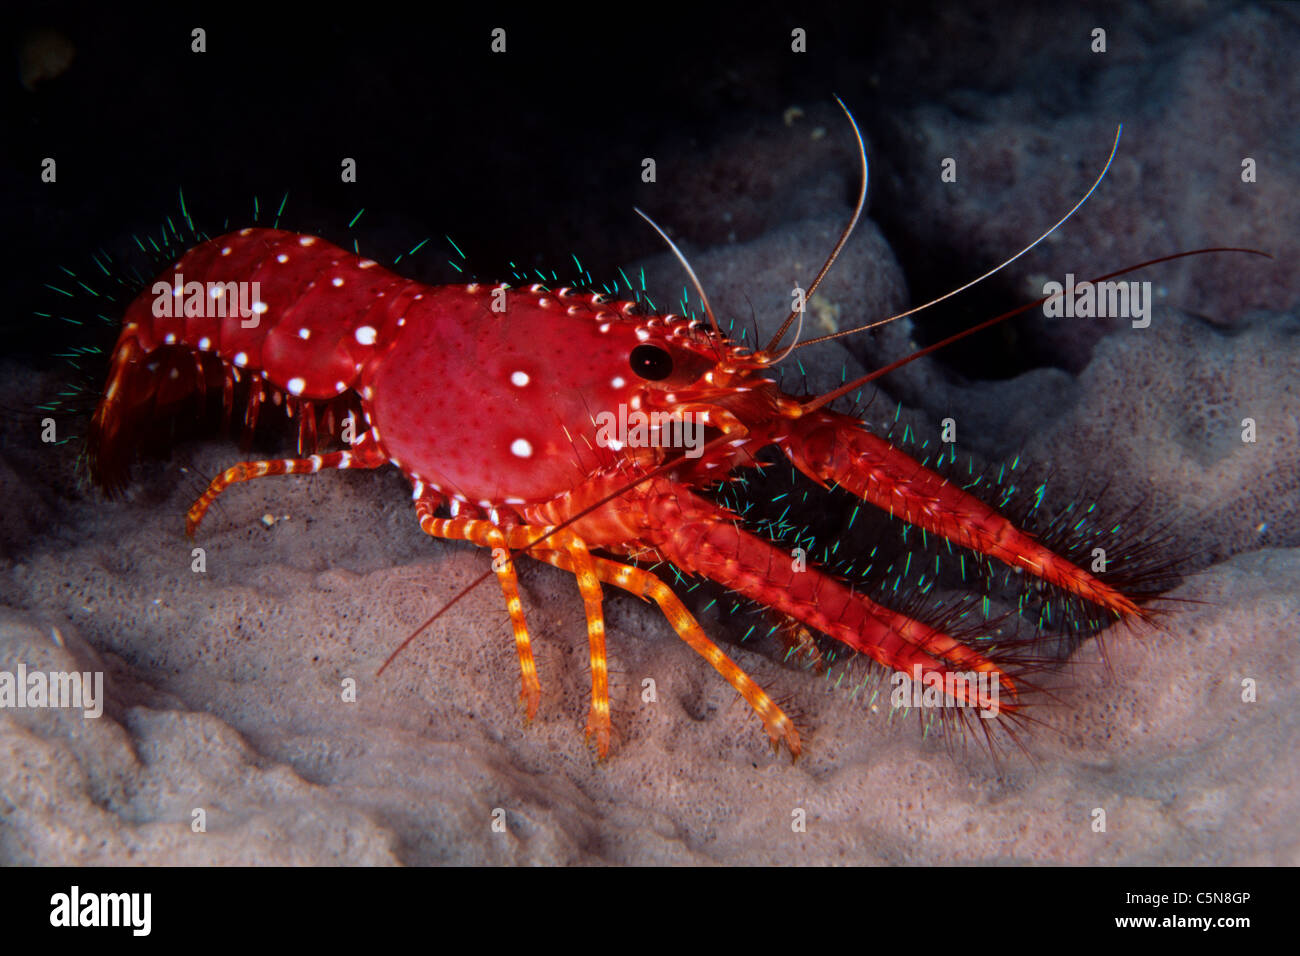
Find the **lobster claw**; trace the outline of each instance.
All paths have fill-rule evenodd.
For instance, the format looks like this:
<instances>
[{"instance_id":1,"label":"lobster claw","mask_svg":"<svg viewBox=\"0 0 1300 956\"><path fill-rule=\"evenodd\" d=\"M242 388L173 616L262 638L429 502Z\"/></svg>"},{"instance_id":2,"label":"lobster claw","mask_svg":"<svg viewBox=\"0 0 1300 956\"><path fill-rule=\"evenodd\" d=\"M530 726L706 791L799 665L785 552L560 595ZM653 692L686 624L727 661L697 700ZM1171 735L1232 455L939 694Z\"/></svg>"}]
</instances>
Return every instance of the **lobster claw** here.
<instances>
[{"instance_id":1,"label":"lobster claw","mask_svg":"<svg viewBox=\"0 0 1300 956\"><path fill-rule=\"evenodd\" d=\"M889 669L951 687L950 704L996 713L1000 710L1014 712L1019 704L1016 683L998 663L940 630L878 604L835 577L811 565L804 567L778 546L743 529L733 513L666 479L658 479L629 493L629 507L647 519L656 551L676 566L707 577L788 618L819 631L868 656Z\"/></svg>"},{"instance_id":2,"label":"lobster claw","mask_svg":"<svg viewBox=\"0 0 1300 956\"><path fill-rule=\"evenodd\" d=\"M867 502L929 532L1023 570L1122 617L1141 614L1133 600L1057 554L977 498L954 485L866 429L862 421L821 408L792 422L783 450L797 469L823 486L835 483Z\"/></svg>"}]
</instances>

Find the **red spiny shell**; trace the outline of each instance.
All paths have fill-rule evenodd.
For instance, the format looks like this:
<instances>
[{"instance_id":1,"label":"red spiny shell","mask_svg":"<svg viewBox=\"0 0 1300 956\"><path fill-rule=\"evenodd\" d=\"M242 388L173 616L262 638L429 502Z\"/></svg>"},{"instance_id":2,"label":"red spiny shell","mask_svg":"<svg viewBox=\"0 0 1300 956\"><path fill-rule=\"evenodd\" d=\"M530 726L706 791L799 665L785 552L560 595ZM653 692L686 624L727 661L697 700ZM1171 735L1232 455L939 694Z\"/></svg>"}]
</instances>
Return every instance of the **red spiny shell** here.
<instances>
[{"instance_id":1,"label":"red spiny shell","mask_svg":"<svg viewBox=\"0 0 1300 956\"><path fill-rule=\"evenodd\" d=\"M238 367L260 370L273 386L307 399L331 398L356 385L365 363L376 356L411 297L419 293L420 285L396 275L372 262L317 238L278 230L247 229L205 242L187 252L171 270L187 283L257 283L258 301L253 303L256 325L234 314L223 318L201 315L156 316L152 288L136 299L127 311L125 335L131 331L146 354L162 345L175 343L214 353ZM162 281L175 282L174 275L165 274Z\"/></svg>"},{"instance_id":2,"label":"red spiny shell","mask_svg":"<svg viewBox=\"0 0 1300 956\"><path fill-rule=\"evenodd\" d=\"M683 373L700 371L710 361L691 352L686 320L634 314L632 303L608 303L597 294L480 284L429 286L407 279L321 239L278 230L246 229L210 240L189 251L159 281L169 290L187 284L255 283L253 318L186 314L177 295L173 316L156 315L157 292L153 286L130 305L116 353L123 361L132 339L145 357L168 345L188 348L250 373L259 373L267 384L301 400L326 401L352 390L384 453L412 479L472 503L492 506L549 501L632 457L658 458L658 450L605 447L596 440L598 413L640 408L647 384L629 369L629 354L641 343L657 344L673 351Z\"/></svg>"},{"instance_id":3,"label":"red spiny shell","mask_svg":"<svg viewBox=\"0 0 1300 956\"><path fill-rule=\"evenodd\" d=\"M566 492L616 462L617 453L596 443L593 416L621 405L638 406L640 382L628 367L628 355L640 343L638 322L615 312L590 294L556 294L537 287L505 290L505 311L492 311L499 287L473 284L426 289L425 298L414 304L383 363L377 363L363 395L386 450L409 475L474 502L509 503L544 500Z\"/></svg>"}]
</instances>

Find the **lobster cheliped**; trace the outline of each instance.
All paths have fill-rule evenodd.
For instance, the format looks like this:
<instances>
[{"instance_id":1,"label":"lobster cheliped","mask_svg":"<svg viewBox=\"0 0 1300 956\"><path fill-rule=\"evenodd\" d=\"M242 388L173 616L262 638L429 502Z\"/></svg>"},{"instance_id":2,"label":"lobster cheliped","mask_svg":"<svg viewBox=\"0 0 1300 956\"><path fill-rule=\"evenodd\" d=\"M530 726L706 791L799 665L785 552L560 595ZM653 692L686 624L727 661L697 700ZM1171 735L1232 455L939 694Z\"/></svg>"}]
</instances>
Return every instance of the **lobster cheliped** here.
<instances>
[{"instance_id":1,"label":"lobster cheliped","mask_svg":"<svg viewBox=\"0 0 1300 956\"><path fill-rule=\"evenodd\" d=\"M148 424L178 403L220 389L224 416L251 431L265 402L281 403L298 424L299 458L238 463L215 478L187 512L187 530L195 532L212 502L231 484L263 476L394 465L411 481L417 520L428 535L490 547L511 620L522 674L521 698L530 719L540 703L540 687L512 558L522 552L574 574L585 604L593 679L587 731L602 756L608 752L611 730L601 585L606 583L657 603L679 636L706 659L758 713L773 744L798 755L802 746L793 722L772 699L711 641L675 594L654 573L618 557L662 561L706 578L869 656L884 667L942 684L950 706L1014 714L1022 705L1017 680L995 656L878 603L816 566L803 567L777 545L745 529L736 515L700 492L756 464L759 450L774 446L801 472L823 487L837 486L915 526L1049 582L1121 618L1142 614L1135 601L1045 546L987 505L867 430L864 422L825 407L857 382L808 402L783 393L769 375L791 317L767 349L752 351L722 336L704 299L709 324L581 290L478 283L428 287L316 237L273 229L247 228L197 245L129 306L112 356L107 386L92 420L87 453L95 480L109 489L120 487ZM616 408L671 422L702 422L710 440L693 456L655 442L613 441L597 417ZM243 309L223 307L244 284L256 290ZM345 439L345 449L315 453L320 438ZM821 280L853 227L852 221L811 288Z\"/></svg>"}]
</instances>

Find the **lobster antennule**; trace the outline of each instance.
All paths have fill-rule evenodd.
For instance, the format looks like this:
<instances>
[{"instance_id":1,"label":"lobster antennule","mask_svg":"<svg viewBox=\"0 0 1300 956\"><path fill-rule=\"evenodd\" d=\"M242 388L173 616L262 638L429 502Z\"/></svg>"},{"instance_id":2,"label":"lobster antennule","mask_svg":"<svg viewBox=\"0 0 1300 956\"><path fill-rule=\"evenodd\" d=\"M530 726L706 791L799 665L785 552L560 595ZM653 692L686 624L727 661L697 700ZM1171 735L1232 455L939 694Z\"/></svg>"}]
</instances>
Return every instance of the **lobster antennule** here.
<instances>
[{"instance_id":1,"label":"lobster antennule","mask_svg":"<svg viewBox=\"0 0 1300 956\"><path fill-rule=\"evenodd\" d=\"M701 282L685 256L662 228L644 212L638 208L634 207L634 211L649 224L664 241L687 273L701 299L702 305L717 338L724 338Z\"/></svg>"},{"instance_id":2,"label":"lobster antennule","mask_svg":"<svg viewBox=\"0 0 1300 956\"><path fill-rule=\"evenodd\" d=\"M1073 216L1087 201L1101 184L1115 158L1122 133L1122 123L1117 128L1111 151L1104 166L1093 184L1071 209L1047 230L1019 251L979 276L931 300L885 319L811 339L789 349L800 348L879 327L920 312L957 295L989 278L1026 254L1043 242ZM985 326L979 326L957 336L953 340ZM841 248L837 245L831 261ZM782 329L782 335L788 326L790 318ZM822 274L830 264L829 260ZM1009 316L1001 316L997 321ZM818 281L823 277L819 274Z\"/></svg>"},{"instance_id":3,"label":"lobster antennule","mask_svg":"<svg viewBox=\"0 0 1300 956\"><path fill-rule=\"evenodd\" d=\"M835 100L845 114L853 130L858 148L861 171L860 189L851 218L843 230L834 247L812 282L804 297L805 302L810 299L834 263L853 232L865 207L866 196L869 176L869 168L864 141L857 123L851 112L839 97L835 96ZM767 357L768 364L776 364L790 354L798 344L798 339L778 356L772 358L771 353L784 337L790 326L798 318L802 328L803 309L791 312L760 354Z\"/></svg>"},{"instance_id":4,"label":"lobster antennule","mask_svg":"<svg viewBox=\"0 0 1300 956\"><path fill-rule=\"evenodd\" d=\"M954 343L1035 308L1063 295L1063 291L1047 295L963 330L901 358L807 402L802 407L805 412L811 412L859 389L864 385L912 362ZM1241 253L1273 259L1271 254L1257 249L1241 247L1209 247L1161 256L1087 280L1091 284L1096 284L1158 264L1192 256L1215 253ZM799 347L815 344L879 326L918 311L914 309L882 321L805 341Z\"/></svg>"},{"instance_id":5,"label":"lobster antennule","mask_svg":"<svg viewBox=\"0 0 1300 956\"><path fill-rule=\"evenodd\" d=\"M929 532L1023 570L1122 617L1141 616L1141 609L1128 597L1043 545L988 505L939 476L881 438L866 431L857 419L820 409L797 420L783 448L798 470L824 486L833 482L866 501Z\"/></svg>"}]
</instances>

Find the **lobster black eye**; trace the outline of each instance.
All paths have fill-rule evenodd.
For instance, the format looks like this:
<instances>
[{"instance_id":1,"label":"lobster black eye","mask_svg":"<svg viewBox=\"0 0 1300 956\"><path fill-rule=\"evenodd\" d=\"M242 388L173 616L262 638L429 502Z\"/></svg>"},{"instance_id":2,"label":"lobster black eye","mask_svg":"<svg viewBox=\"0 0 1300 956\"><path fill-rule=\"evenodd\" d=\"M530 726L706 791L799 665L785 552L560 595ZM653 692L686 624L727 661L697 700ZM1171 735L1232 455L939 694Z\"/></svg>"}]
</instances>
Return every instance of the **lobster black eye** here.
<instances>
[{"instance_id":1,"label":"lobster black eye","mask_svg":"<svg viewBox=\"0 0 1300 956\"><path fill-rule=\"evenodd\" d=\"M657 381L668 378L673 373L673 363L671 355L665 350L655 345L642 344L635 347L630 354L629 363L632 370L643 379Z\"/></svg>"}]
</instances>

